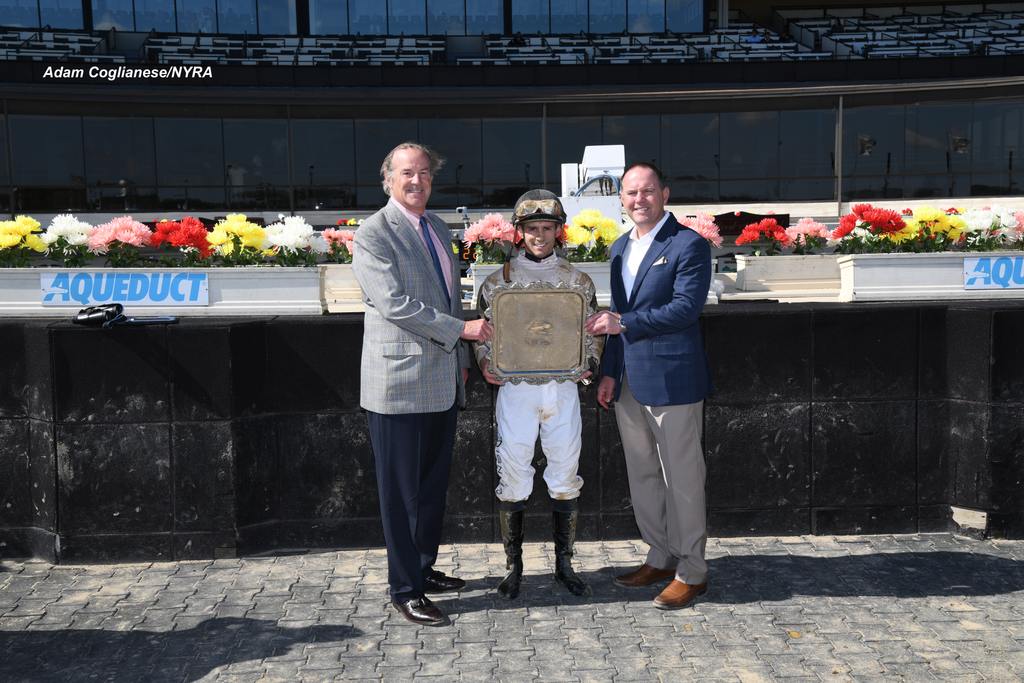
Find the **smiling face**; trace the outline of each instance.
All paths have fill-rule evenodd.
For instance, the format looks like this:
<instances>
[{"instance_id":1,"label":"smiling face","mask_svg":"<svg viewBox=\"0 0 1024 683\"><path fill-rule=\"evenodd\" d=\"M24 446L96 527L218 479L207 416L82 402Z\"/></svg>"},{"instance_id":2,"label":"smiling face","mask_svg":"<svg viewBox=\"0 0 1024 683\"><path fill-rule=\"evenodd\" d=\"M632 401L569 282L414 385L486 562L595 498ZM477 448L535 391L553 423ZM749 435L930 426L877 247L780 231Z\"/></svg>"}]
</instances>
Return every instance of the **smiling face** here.
<instances>
[{"instance_id":1,"label":"smiling face","mask_svg":"<svg viewBox=\"0 0 1024 683\"><path fill-rule=\"evenodd\" d=\"M555 221L540 220L532 221L521 224L520 229L524 234L524 245L530 254L539 259L545 258L553 252L557 236L561 227Z\"/></svg>"},{"instance_id":2,"label":"smiling face","mask_svg":"<svg viewBox=\"0 0 1024 683\"><path fill-rule=\"evenodd\" d=\"M644 234L654 228L665 213L664 208L669 198L669 188L661 186L657 174L650 168L639 166L633 168L623 176L622 181L621 198L626 211L636 226L639 234Z\"/></svg>"},{"instance_id":3,"label":"smiling face","mask_svg":"<svg viewBox=\"0 0 1024 683\"><path fill-rule=\"evenodd\" d=\"M413 213L422 214L426 207L431 192L432 176L429 157L423 151L413 148L404 148L398 150L392 155L391 172L388 178L388 184L391 196L400 204Z\"/></svg>"}]
</instances>

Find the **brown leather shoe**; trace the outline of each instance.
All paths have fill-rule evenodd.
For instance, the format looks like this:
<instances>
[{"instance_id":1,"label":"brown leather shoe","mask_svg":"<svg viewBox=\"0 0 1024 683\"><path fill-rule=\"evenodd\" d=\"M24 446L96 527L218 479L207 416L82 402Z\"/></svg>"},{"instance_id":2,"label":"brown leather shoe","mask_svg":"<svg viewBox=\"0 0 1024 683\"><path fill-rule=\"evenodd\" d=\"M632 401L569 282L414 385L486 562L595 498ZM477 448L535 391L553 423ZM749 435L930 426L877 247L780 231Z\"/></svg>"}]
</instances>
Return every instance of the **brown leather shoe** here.
<instances>
[{"instance_id":1,"label":"brown leather shoe","mask_svg":"<svg viewBox=\"0 0 1024 683\"><path fill-rule=\"evenodd\" d=\"M645 563L638 568L614 578L614 583L622 587L632 588L649 586L675 577L675 569L659 569Z\"/></svg>"},{"instance_id":2,"label":"brown leather shoe","mask_svg":"<svg viewBox=\"0 0 1024 683\"><path fill-rule=\"evenodd\" d=\"M707 582L697 585L690 585L675 579L653 600L654 606L659 609L668 610L676 610L690 606L697 597L705 593L707 589Z\"/></svg>"},{"instance_id":3,"label":"brown leather shoe","mask_svg":"<svg viewBox=\"0 0 1024 683\"><path fill-rule=\"evenodd\" d=\"M432 626L444 626L450 624L449 618L426 597L403 600L392 600L392 604L401 615L411 622L419 625Z\"/></svg>"}]
</instances>

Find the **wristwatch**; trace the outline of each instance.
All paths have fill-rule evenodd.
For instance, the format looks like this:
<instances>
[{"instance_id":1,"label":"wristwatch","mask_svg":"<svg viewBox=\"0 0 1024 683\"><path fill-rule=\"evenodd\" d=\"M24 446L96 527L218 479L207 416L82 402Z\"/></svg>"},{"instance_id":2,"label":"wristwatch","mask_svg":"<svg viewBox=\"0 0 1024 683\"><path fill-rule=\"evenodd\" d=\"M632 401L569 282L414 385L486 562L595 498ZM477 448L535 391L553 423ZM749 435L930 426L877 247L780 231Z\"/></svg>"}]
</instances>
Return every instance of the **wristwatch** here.
<instances>
[{"instance_id":1,"label":"wristwatch","mask_svg":"<svg viewBox=\"0 0 1024 683\"><path fill-rule=\"evenodd\" d=\"M620 333L625 332L627 328L625 324L622 322L622 318L621 314L618 314L617 321L620 327Z\"/></svg>"}]
</instances>

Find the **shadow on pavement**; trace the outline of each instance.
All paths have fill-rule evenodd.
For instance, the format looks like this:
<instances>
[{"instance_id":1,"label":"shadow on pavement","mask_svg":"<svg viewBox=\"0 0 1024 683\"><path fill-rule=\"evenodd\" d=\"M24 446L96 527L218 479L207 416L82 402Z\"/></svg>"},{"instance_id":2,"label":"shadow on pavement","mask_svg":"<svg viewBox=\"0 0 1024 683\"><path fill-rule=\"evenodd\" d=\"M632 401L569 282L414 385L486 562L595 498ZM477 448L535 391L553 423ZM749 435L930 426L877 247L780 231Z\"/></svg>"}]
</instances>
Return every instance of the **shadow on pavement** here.
<instances>
[{"instance_id":1,"label":"shadow on pavement","mask_svg":"<svg viewBox=\"0 0 1024 683\"><path fill-rule=\"evenodd\" d=\"M709 560L709 591L699 599L699 603L722 604L783 601L796 597L914 597L999 595L1024 590L1024 563L997 556L948 551L881 553L836 557L785 555L726 556ZM555 583L551 574L529 574L529 566L520 597L512 602L501 598L493 591L501 577L470 580L462 597L436 596L438 604L449 614L472 613L480 610L552 605L579 605L616 602L648 603L668 582L646 588L626 589L613 584L613 577L629 567L610 567L594 572L578 572L594 589L591 597L577 598Z\"/></svg>"},{"instance_id":2,"label":"shadow on pavement","mask_svg":"<svg viewBox=\"0 0 1024 683\"><path fill-rule=\"evenodd\" d=\"M312 643L330 644L361 635L361 631L348 625L293 628L281 627L276 622L232 617L209 619L192 628L166 632L83 629L12 631L0 631L0 679L12 681L99 680L143 681L154 683L200 679L214 668L234 663L263 659L302 651L303 646Z\"/></svg>"}]
</instances>

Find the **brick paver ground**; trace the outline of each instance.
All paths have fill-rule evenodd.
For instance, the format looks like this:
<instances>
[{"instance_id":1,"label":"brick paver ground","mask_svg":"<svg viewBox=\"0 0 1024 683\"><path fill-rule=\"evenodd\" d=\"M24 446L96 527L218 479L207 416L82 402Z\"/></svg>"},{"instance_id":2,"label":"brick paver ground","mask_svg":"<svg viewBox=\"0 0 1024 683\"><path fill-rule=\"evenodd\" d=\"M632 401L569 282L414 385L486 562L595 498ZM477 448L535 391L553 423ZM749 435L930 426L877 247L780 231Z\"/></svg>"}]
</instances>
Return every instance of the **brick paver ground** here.
<instances>
[{"instance_id":1,"label":"brick paver ground","mask_svg":"<svg viewBox=\"0 0 1024 683\"><path fill-rule=\"evenodd\" d=\"M385 558L382 550L313 551L283 556L178 563L72 566L0 561L0 681L312 681L377 679L599 681L656 680L681 681L924 681L1024 681L1024 541L980 541L947 535L736 538L709 540L710 590L692 609L664 613L650 606L656 589L619 589L611 581L616 570L639 562L646 550L640 542L579 543L576 564L595 589L593 598L573 598L551 580L551 544L527 544L525 589L518 601L505 602L492 590L504 566L499 544L461 544L443 547L437 567L468 580L467 590L437 600L454 619L451 627L416 627L400 618L387 603Z\"/></svg>"}]
</instances>

